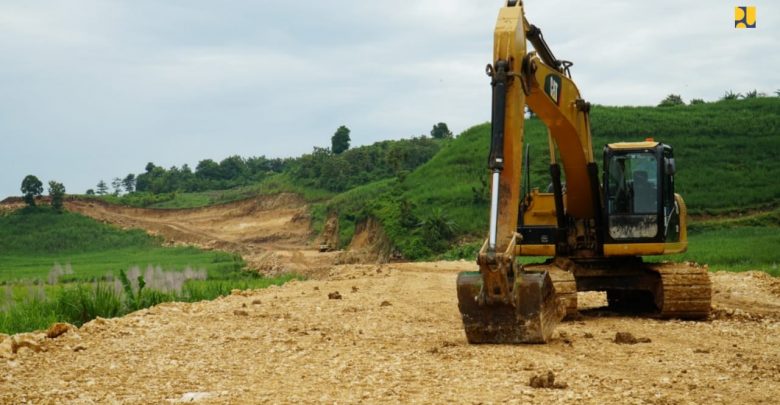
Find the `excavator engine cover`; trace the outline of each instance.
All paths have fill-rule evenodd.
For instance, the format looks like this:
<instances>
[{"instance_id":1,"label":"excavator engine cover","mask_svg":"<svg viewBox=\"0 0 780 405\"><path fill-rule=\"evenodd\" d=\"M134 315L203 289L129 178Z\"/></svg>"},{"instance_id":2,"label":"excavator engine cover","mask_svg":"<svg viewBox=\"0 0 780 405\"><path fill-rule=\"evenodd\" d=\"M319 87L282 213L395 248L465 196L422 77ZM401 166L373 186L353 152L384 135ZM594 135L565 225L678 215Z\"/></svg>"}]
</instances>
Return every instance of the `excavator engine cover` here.
<instances>
[{"instance_id":1,"label":"excavator engine cover","mask_svg":"<svg viewBox=\"0 0 780 405\"><path fill-rule=\"evenodd\" d=\"M516 277L511 295L512 302L504 303L480 303L480 296L483 283L480 272L462 272L457 279L457 286L459 306L468 342L473 344L482 343L545 343L550 339L555 327L566 314L556 295L548 272L533 273L529 272L519 272Z\"/></svg>"}]
</instances>

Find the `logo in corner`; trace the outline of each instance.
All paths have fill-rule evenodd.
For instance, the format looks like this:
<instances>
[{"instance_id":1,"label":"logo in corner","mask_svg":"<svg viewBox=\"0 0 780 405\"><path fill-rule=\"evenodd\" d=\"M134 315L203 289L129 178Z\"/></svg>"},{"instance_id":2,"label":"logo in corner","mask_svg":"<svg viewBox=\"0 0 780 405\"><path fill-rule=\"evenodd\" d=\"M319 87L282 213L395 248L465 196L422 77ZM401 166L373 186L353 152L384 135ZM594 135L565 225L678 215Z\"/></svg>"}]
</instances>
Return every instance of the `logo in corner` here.
<instances>
[{"instance_id":1,"label":"logo in corner","mask_svg":"<svg viewBox=\"0 0 780 405\"><path fill-rule=\"evenodd\" d=\"M735 28L738 29L752 28L756 28L756 6L736 6L735 9Z\"/></svg>"},{"instance_id":2,"label":"logo in corner","mask_svg":"<svg viewBox=\"0 0 780 405\"><path fill-rule=\"evenodd\" d=\"M545 91L557 106L559 103L559 99L561 88L561 80L559 76L552 74L546 76L545 81Z\"/></svg>"}]
</instances>

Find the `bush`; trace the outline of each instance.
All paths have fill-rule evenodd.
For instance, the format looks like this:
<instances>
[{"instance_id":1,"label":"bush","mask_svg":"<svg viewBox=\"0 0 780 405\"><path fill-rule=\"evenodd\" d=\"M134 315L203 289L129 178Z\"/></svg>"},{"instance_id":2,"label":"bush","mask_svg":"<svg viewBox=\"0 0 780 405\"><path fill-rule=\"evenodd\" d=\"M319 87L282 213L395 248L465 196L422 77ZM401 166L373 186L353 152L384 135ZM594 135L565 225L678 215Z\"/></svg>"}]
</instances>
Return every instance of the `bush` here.
<instances>
[{"instance_id":1,"label":"bush","mask_svg":"<svg viewBox=\"0 0 780 405\"><path fill-rule=\"evenodd\" d=\"M441 251L447 246L449 241L456 235L456 224L454 220L450 219L441 208L437 207L432 209L429 215L420 222L419 227L423 238L430 243L434 251Z\"/></svg>"},{"instance_id":2,"label":"bush","mask_svg":"<svg viewBox=\"0 0 780 405\"><path fill-rule=\"evenodd\" d=\"M685 105L685 104L680 95L672 94L670 94L663 100L658 104L658 107L667 107L681 105Z\"/></svg>"}]
</instances>

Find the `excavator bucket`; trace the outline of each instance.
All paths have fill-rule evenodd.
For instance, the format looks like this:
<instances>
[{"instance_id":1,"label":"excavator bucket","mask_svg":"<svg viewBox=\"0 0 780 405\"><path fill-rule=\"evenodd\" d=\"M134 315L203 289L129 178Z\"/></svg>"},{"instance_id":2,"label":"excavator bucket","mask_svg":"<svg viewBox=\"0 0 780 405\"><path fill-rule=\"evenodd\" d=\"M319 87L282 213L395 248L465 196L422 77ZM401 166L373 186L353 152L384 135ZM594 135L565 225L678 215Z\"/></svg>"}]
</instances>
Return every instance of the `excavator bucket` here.
<instances>
[{"instance_id":1,"label":"excavator bucket","mask_svg":"<svg viewBox=\"0 0 780 405\"><path fill-rule=\"evenodd\" d=\"M483 283L481 274L477 272L462 272L457 279L457 286L459 306L468 342L473 344L482 343L546 343L550 338L556 326L565 314L565 309L556 296L551 279L547 272L535 273L521 272L516 276L511 296L511 302L503 303L480 303L480 296Z\"/></svg>"}]
</instances>

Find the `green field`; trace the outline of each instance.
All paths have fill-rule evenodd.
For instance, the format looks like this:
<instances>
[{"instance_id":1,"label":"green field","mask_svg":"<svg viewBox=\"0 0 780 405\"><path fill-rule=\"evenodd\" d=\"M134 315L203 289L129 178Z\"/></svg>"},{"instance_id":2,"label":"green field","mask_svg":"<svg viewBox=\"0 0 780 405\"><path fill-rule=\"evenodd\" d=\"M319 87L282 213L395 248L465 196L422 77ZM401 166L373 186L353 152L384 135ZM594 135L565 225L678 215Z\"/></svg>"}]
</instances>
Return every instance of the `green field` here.
<instances>
[{"instance_id":1,"label":"green field","mask_svg":"<svg viewBox=\"0 0 780 405\"><path fill-rule=\"evenodd\" d=\"M221 251L204 251L190 247L162 247L162 240L150 236L141 230L120 230L113 226L101 223L75 213L54 213L45 206L31 212L19 211L0 217L0 283L25 283L46 282L49 273L56 264L63 266L70 265L74 274L65 276L63 281L71 281L101 279L109 274L116 276L118 271L134 267L159 266L167 270L176 271L188 268L206 269L210 278L223 278L241 269L244 264L240 257Z\"/></svg>"},{"instance_id":2,"label":"green field","mask_svg":"<svg viewBox=\"0 0 780 405\"><path fill-rule=\"evenodd\" d=\"M689 247L687 253L662 257L666 260L681 261L692 261L702 264L708 264L712 271L722 270L735 271L758 270L764 271L775 276L780 276L780 253L777 248L780 244L780 228L775 227L737 226L739 227L716 229L689 234Z\"/></svg>"},{"instance_id":3,"label":"green field","mask_svg":"<svg viewBox=\"0 0 780 405\"><path fill-rule=\"evenodd\" d=\"M0 216L0 326L0 333L14 333L45 328L58 320L80 325L98 316L109 317L117 316L166 301L197 301L229 294L232 289L262 288L283 283L297 276L291 275L274 278L266 278L243 271L244 263L240 256L220 251L204 251L190 247L162 247L162 241L139 230L122 230L74 213L57 213L46 207L20 210Z\"/></svg>"}]
</instances>

